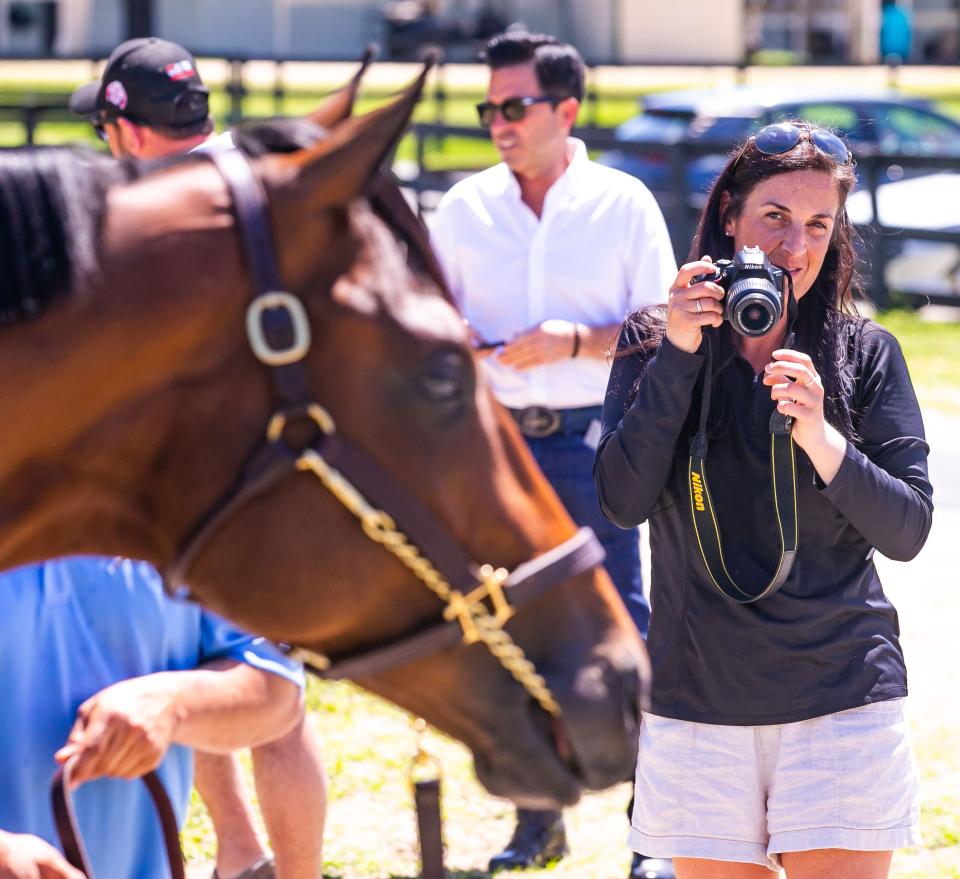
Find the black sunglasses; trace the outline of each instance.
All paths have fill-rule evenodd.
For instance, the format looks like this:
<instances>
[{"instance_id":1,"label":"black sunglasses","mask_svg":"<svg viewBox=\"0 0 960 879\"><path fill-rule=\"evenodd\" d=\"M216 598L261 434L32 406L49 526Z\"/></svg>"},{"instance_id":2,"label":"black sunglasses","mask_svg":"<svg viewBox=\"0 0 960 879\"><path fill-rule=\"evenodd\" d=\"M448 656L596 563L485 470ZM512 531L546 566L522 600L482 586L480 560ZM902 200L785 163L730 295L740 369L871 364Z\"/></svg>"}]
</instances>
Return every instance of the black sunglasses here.
<instances>
[{"instance_id":1,"label":"black sunglasses","mask_svg":"<svg viewBox=\"0 0 960 879\"><path fill-rule=\"evenodd\" d=\"M839 165L851 164L854 158L847 145L835 133L819 128L804 128L792 123L774 123L761 128L751 139L757 150L766 155L777 155L786 153L797 147L804 140L811 142L817 150L826 155Z\"/></svg>"},{"instance_id":2,"label":"black sunglasses","mask_svg":"<svg viewBox=\"0 0 960 879\"><path fill-rule=\"evenodd\" d=\"M104 142L108 142L108 136L105 127L107 123L107 120L97 117L92 117L90 122L98 138Z\"/></svg>"},{"instance_id":3,"label":"black sunglasses","mask_svg":"<svg viewBox=\"0 0 960 879\"><path fill-rule=\"evenodd\" d=\"M147 123L139 118L125 114L109 114L91 117L90 122L97 136L104 142L110 141L105 129L108 124L117 124L117 120L122 116L132 122L138 125L146 125Z\"/></svg>"},{"instance_id":4,"label":"black sunglasses","mask_svg":"<svg viewBox=\"0 0 960 879\"><path fill-rule=\"evenodd\" d=\"M566 98L549 95L534 97L511 97L499 104L491 102L480 102L476 106L481 127L488 128L494 123L498 110L502 115L507 122L516 122L524 118L529 107L537 104L548 103L555 107Z\"/></svg>"}]
</instances>

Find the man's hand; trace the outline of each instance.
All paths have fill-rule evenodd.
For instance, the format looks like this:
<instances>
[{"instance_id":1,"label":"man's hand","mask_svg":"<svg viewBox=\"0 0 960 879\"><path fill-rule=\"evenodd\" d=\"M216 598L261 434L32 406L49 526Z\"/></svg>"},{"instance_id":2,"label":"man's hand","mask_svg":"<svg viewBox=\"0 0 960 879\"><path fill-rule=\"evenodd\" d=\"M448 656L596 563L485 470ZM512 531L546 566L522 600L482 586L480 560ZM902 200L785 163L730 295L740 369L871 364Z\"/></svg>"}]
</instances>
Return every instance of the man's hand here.
<instances>
[{"instance_id":1,"label":"man's hand","mask_svg":"<svg viewBox=\"0 0 960 879\"><path fill-rule=\"evenodd\" d=\"M66 744L54 756L62 764L75 755L77 759L72 770L72 781L77 784L103 776L134 779L158 767L172 742L179 720L176 677L177 672L153 674L122 681L100 691L81 705Z\"/></svg>"},{"instance_id":2,"label":"man's hand","mask_svg":"<svg viewBox=\"0 0 960 879\"><path fill-rule=\"evenodd\" d=\"M519 334L500 349L496 356L497 360L505 365L522 370L570 358L574 350L574 342L577 331L577 325L570 321L558 319L549 319L534 327Z\"/></svg>"},{"instance_id":3,"label":"man's hand","mask_svg":"<svg viewBox=\"0 0 960 879\"><path fill-rule=\"evenodd\" d=\"M71 866L56 849L38 837L24 834L14 834L0 831L0 879L84 879L83 874Z\"/></svg>"}]
</instances>

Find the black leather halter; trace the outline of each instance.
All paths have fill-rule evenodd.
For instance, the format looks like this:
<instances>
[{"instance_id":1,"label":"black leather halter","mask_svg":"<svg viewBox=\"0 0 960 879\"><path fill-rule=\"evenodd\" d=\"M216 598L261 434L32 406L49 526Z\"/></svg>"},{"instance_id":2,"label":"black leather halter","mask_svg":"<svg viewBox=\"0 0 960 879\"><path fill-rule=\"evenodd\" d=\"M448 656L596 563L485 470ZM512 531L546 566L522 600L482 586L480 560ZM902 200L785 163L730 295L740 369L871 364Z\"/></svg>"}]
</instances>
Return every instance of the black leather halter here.
<instances>
[{"instance_id":1,"label":"black leather halter","mask_svg":"<svg viewBox=\"0 0 960 879\"><path fill-rule=\"evenodd\" d=\"M337 434L331 418L309 395L303 361L310 345L309 325L301 301L283 288L276 262L262 185L245 156L236 149L208 154L228 184L243 242L254 294L248 313L247 328L253 352L270 370L277 407L268 424L265 440L253 454L237 480L190 532L164 576L169 589L185 583L192 564L222 526L249 501L300 470L303 458L314 452L372 504L389 513L388 517L444 578L461 601L472 601L474 611L484 614L491 599L498 613L507 599L506 613L497 619L498 627L517 609L566 580L603 563L604 551L591 529L583 529L561 545L503 575L496 590L488 590L491 568L471 561L443 523L364 452ZM469 639L470 615L454 609L452 600L444 612L444 620L371 650L347 656L323 657L309 653L308 666L323 677L357 679L388 670ZM314 422L317 438L304 447L295 448L286 441L286 425L295 420ZM510 670L493 646L490 651Z\"/></svg>"}]
</instances>

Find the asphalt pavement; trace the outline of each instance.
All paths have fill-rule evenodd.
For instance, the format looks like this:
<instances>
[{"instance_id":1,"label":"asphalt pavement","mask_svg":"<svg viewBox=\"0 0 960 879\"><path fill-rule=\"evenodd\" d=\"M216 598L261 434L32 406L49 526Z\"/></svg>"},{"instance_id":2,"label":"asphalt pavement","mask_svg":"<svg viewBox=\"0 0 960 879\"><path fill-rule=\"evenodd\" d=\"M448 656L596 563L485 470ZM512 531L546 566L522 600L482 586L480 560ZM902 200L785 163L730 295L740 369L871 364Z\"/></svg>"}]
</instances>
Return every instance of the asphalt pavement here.
<instances>
[{"instance_id":1,"label":"asphalt pavement","mask_svg":"<svg viewBox=\"0 0 960 879\"><path fill-rule=\"evenodd\" d=\"M886 591L897 608L901 625L902 643L908 666L911 711L914 717L944 718L955 713L960 702L960 415L928 407L924 411L924 422L930 449L929 468L934 491L934 520L927 543L916 558L909 562L894 562L878 555L876 562Z\"/></svg>"},{"instance_id":2,"label":"asphalt pavement","mask_svg":"<svg viewBox=\"0 0 960 879\"><path fill-rule=\"evenodd\" d=\"M941 512L960 514L960 414L949 413L944 410L927 407L923 410L924 424L931 449L929 462L932 483L934 487L935 515ZM960 549L960 534L956 534L957 545Z\"/></svg>"}]
</instances>

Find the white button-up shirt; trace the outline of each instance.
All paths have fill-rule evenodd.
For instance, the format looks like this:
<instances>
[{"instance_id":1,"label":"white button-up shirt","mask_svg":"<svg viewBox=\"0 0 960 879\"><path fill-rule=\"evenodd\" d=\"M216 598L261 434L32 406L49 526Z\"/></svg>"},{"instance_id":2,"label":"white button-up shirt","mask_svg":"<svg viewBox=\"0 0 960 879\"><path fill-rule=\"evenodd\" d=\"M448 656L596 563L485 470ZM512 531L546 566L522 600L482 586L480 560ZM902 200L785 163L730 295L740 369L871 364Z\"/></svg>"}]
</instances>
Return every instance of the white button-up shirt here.
<instances>
[{"instance_id":1,"label":"white button-up shirt","mask_svg":"<svg viewBox=\"0 0 960 879\"><path fill-rule=\"evenodd\" d=\"M540 218L523 202L518 181L506 165L501 163L455 184L443 197L430 223L432 242L459 308L474 329L487 341L507 340L547 319L558 318L594 326L615 324L642 305L664 301L677 269L663 215L648 189L638 179L589 160L583 142L569 138L570 162L565 172L548 190ZM602 404L610 365L600 358L579 356L521 371L503 365L492 355L483 361L498 400L513 409L538 404L560 409Z\"/></svg>"}]
</instances>

